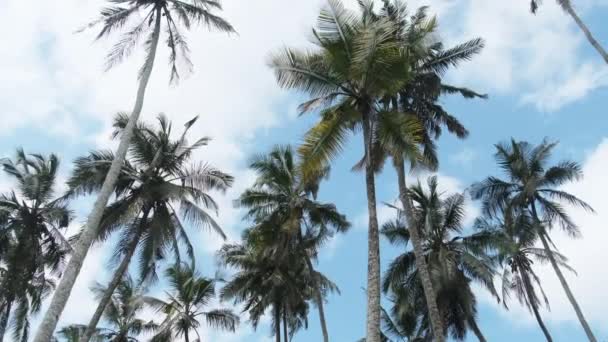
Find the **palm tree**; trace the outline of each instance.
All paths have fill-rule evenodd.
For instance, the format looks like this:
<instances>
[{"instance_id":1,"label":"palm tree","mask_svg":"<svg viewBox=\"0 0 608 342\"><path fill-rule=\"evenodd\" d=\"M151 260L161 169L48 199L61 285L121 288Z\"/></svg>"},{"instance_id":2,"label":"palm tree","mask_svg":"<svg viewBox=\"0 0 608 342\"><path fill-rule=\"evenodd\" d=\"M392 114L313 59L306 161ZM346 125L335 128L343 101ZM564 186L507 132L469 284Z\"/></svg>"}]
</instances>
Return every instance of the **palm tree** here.
<instances>
[{"instance_id":1,"label":"palm tree","mask_svg":"<svg viewBox=\"0 0 608 342\"><path fill-rule=\"evenodd\" d=\"M593 210L587 203L573 195L559 189L563 184L580 179L583 172L577 163L570 161L563 161L553 165L548 165L551 154L557 143L550 143L545 140L536 147L526 142L517 142L512 139L510 143L497 144L495 158L501 169L505 172L508 179L504 180L494 177L488 177L483 181L473 185L471 190L472 198L483 199L483 212L490 217L495 217L505 210L510 215L518 210L524 209L528 210L534 223L536 234L540 239L547 256L565 291L589 340L595 342L596 340L559 266L560 262L550 247L550 238L547 231L555 225L558 225L572 236L580 235L579 229L566 212L561 202L580 207L593 213Z\"/></svg>"},{"instance_id":2,"label":"palm tree","mask_svg":"<svg viewBox=\"0 0 608 342\"><path fill-rule=\"evenodd\" d=\"M194 257L194 252L187 233L182 224L182 218L196 226L209 229L225 239L224 233L206 209L217 212L218 206L208 192L215 190L225 191L232 183L234 178L207 164L191 164L192 153L209 142L209 138L203 137L188 145L186 137L197 118L188 121L179 139L171 140L172 125L162 113L158 118L159 129L142 123L138 124L128 156L120 172L115 191L116 201L107 208L101 223L98 237L101 241L119 230L121 235L115 255L122 259L113 276L89 324L89 329L81 342L86 342L94 330L113 292L122 279L139 247L139 282L156 279L157 261L166 259L167 252L172 251L176 260L181 262L179 243L183 243L192 262ZM89 194L99 190L114 158L111 152L99 151L78 159L72 176L68 181L69 188L67 197ZM125 114L115 117L116 137L123 133L128 120Z\"/></svg>"},{"instance_id":3,"label":"palm tree","mask_svg":"<svg viewBox=\"0 0 608 342\"><path fill-rule=\"evenodd\" d=\"M12 322L13 336L15 340L27 339L29 332L29 315L38 312L43 298L50 293L54 285L53 277L59 275L64 269L65 259L72 249L63 235L63 231L69 224L72 214L63 200L54 198L59 159L53 153L47 157L39 154L26 154L22 149L18 149L15 160L5 159L0 162L7 176L16 180L16 190L0 195L0 258L0 307L0 341L2 341L12 312L13 316Z\"/></svg>"},{"instance_id":4,"label":"palm tree","mask_svg":"<svg viewBox=\"0 0 608 342\"><path fill-rule=\"evenodd\" d=\"M52 342L79 342L82 336L84 335L88 325L74 324L64 327L58 331L57 336ZM103 329L96 329L95 334L91 337L91 341L96 342L104 342L105 340L104 336L102 335Z\"/></svg>"},{"instance_id":5,"label":"palm tree","mask_svg":"<svg viewBox=\"0 0 608 342\"><path fill-rule=\"evenodd\" d=\"M467 329L471 329L481 342L486 340L476 322L476 301L470 285L475 280L497 297L493 282L494 271L490 257L486 253L491 239L489 234L481 233L466 236L462 235L464 213L464 195L456 194L443 198L439 192L436 177L429 177L428 182L429 192L425 191L419 182L409 190L415 206L415 227L421 238L423 253L431 272L433 284L437 291L437 301L446 328L456 340L464 338ZM423 289L413 251L409 250L398 256L390 265L384 278L384 291L393 293L396 298L393 311L413 322L418 322L412 327L422 326L414 330L428 330L429 313L422 294ZM402 214L396 221L389 222L383 226L382 232L392 243L408 246L412 229L405 226ZM431 335L437 340L437 333L429 331L422 334L427 336Z\"/></svg>"},{"instance_id":6,"label":"palm tree","mask_svg":"<svg viewBox=\"0 0 608 342\"><path fill-rule=\"evenodd\" d=\"M239 317L233 314L231 310L222 308L210 310L204 309L215 296L215 281L201 276L196 272L192 266L181 264L177 264L167 269L166 274L173 292L167 292L168 302L157 298L147 297L146 302L160 312L164 313L165 317L152 341L169 341L175 338L183 337L185 341L189 342L190 334L192 330L197 334L199 342L201 340L197 330L200 325L200 320L204 318L209 326L234 332L239 323Z\"/></svg>"},{"instance_id":7,"label":"palm tree","mask_svg":"<svg viewBox=\"0 0 608 342\"><path fill-rule=\"evenodd\" d=\"M179 28L178 24L188 29L194 24L202 24L226 32L235 32L229 23L211 12L222 9L219 0L112 0L110 6L102 10L100 18L89 25L90 28L101 24L102 28L97 37L98 39L109 35L135 20L135 26L128 30L108 54L107 67L111 67L126 58L144 35L146 36L144 44L146 51L145 61L140 71L136 101L123 134L113 162L107 174L93 208L88 218L86 228L74 248L74 252L36 335L35 342L48 342L51 337L79 273L89 248L98 234L98 230L106 205L119 177L135 127L142 109L146 87L151 75L163 25L166 32L172 81L178 80L177 62L181 59L191 68L188 45Z\"/></svg>"},{"instance_id":8,"label":"palm tree","mask_svg":"<svg viewBox=\"0 0 608 342\"><path fill-rule=\"evenodd\" d=\"M113 293L110 301L103 312L104 321L111 327L107 328L96 329L92 340L115 342L137 342L139 334L151 332L158 328L158 325L152 321L145 321L137 317L145 307L145 290L135 284L135 281L127 274L120 282ZM63 329L59 332L62 335L68 334L69 338L86 334L86 326L82 325L74 325ZM91 289L97 299L101 298L108 290L100 284L97 284ZM82 341L83 336L77 340Z\"/></svg>"},{"instance_id":9,"label":"palm tree","mask_svg":"<svg viewBox=\"0 0 608 342\"><path fill-rule=\"evenodd\" d=\"M255 157L249 167L257 172L258 177L253 187L247 190L235 201L238 206L247 209L246 219L253 219L257 225L255 229L262 230L266 227L271 227L271 231L278 226L283 228L279 231L284 233L285 239L277 238L281 234L272 233L266 244L268 249L275 253L275 258L282 259L286 254L295 252L300 254L306 266L313 284L317 283L318 273L313 266L312 260L316 258L322 243L333 236L335 232L344 233L350 226L344 215L340 214L334 205L317 201L316 197L321 179L325 177L325 171L313 180L305 181L301 174L290 146L275 146L269 154ZM323 338L325 342L329 341L329 337L324 310L324 300L321 289L314 284L315 302L318 309ZM314 244L308 243L313 241L320 242Z\"/></svg>"},{"instance_id":10,"label":"palm tree","mask_svg":"<svg viewBox=\"0 0 608 342\"><path fill-rule=\"evenodd\" d=\"M497 221L490 218L477 218L475 225L477 229L494 234L493 243L496 250L495 258L503 268L502 278L502 296L504 308L508 309L507 301L511 293L514 293L519 302L524 305L532 312L548 342L552 342L552 338L540 315L539 309L543 301L548 308L549 303L542 286L540 279L534 271L533 267L534 261L547 262L549 259L544 249L535 247L537 236L532 219L527 211L521 211L514 217L507 216ZM553 251L560 266L572 270L566 263L566 258L557 252ZM537 287L541 295L536 291Z\"/></svg>"},{"instance_id":11,"label":"palm tree","mask_svg":"<svg viewBox=\"0 0 608 342\"><path fill-rule=\"evenodd\" d=\"M348 133L362 130L365 155L365 177L369 219L368 245L367 324L367 337L370 342L378 342L380 338L380 265L379 236L377 216L372 144L375 133L379 99L398 91L408 79L407 57L396 42L395 36L398 26L386 19L374 20L350 12L337 0L329 0L327 5L320 13L317 26L313 31L316 50L304 51L287 48L273 56L271 66L275 71L278 84L285 88L297 89L310 95L311 99L300 105L301 112L321 109L321 119L307 134L300 150L305 178L326 166L344 147Z\"/></svg>"},{"instance_id":12,"label":"palm tree","mask_svg":"<svg viewBox=\"0 0 608 342\"><path fill-rule=\"evenodd\" d=\"M413 16L409 15L404 2L385 0L383 8L379 14L374 13L371 2L367 4L362 3L364 13L376 20L382 17L392 21L400 28L396 34L399 42L410 58L411 78L397 93L383 100L383 110L379 115L376 146L375 148L379 169L387 157L392 157L398 178L400 200L407 219L414 218L413 206L406 183L405 162L410 161L412 168L422 167L435 170L438 165L435 141L441 135L443 125L460 139L465 138L468 134L467 129L438 103L441 95L452 94L459 94L466 98L486 97L467 88L457 87L443 83L442 78L448 69L470 59L483 48L483 41L479 38L445 49L442 43L433 38L436 34L437 22L436 17L428 18L425 7L419 8ZM442 320L434 298L437 298L425 260L421 256L423 252L418 232L414 229L410 234L418 270L419 268L432 325L434 331L443 331ZM423 129L417 129L411 121L420 125ZM409 228L414 226L413 221L408 223ZM422 152L416 145L421 142Z\"/></svg>"},{"instance_id":13,"label":"palm tree","mask_svg":"<svg viewBox=\"0 0 608 342\"><path fill-rule=\"evenodd\" d=\"M556 0L557 4L569 15L570 15L575 22L585 35L587 39L590 43L602 57L607 64L608 62L608 54L600 44L593 36L590 30L578 15L575 10L572 4L571 0ZM536 13L542 0L530 0L531 9L532 13Z\"/></svg>"},{"instance_id":14,"label":"palm tree","mask_svg":"<svg viewBox=\"0 0 608 342\"><path fill-rule=\"evenodd\" d=\"M272 235L281 235L282 228L278 226L274 231L266 227L262 230L259 226L254 229L246 230L243 235L244 244L225 244L218 253L219 260L224 265L233 268L237 271L221 290L221 299L226 300L233 300L235 304L242 304L242 312L248 312L250 321L255 329L263 315L270 309L272 313L272 331L276 341L281 342L281 323L284 335L293 336L297 330L307 325L308 306L307 302L315 298L317 289L321 290L322 296L328 292L337 290L336 286L318 271L315 279L311 282L309 270L300 253L290 253L279 258L276 253L268 253L268 246L273 246L268 241L272 239Z\"/></svg>"}]
</instances>

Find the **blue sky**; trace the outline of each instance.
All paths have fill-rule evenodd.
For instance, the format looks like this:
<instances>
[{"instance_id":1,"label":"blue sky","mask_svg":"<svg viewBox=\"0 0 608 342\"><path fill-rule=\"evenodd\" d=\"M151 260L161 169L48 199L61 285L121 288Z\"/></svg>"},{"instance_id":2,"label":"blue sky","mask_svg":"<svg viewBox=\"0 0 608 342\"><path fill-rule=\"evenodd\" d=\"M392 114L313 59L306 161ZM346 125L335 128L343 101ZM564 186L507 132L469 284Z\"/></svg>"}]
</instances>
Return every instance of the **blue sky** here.
<instances>
[{"instance_id":1,"label":"blue sky","mask_svg":"<svg viewBox=\"0 0 608 342\"><path fill-rule=\"evenodd\" d=\"M571 21L552 1L546 0L538 16L529 15L527 0L498 1L478 0L419 0L409 2L412 8L428 3L439 16L441 36L448 44L479 36L485 38L487 46L482 54L448 76L450 82L490 94L489 99L470 101L447 97L442 103L472 131L470 137L462 142L446 135L440 139L440 180L449 191L461 191L475 181L498 172L492 158L493 144L511 137L537 143L545 137L560 141L555 159L569 158L583 163L586 179L567 188L592 204L598 212L597 216L573 211L572 215L581 225L584 238L574 241L557 234L554 240L580 274L568 278L600 341L608 339L608 320L605 314L608 296L603 290L608 279L601 263L608 255L600 243L608 238L603 222L608 221L608 206L599 195L608 185L604 175L608 162L608 122L604 108L608 92L608 69ZM314 115L297 118L294 110L302 97L278 89L265 62L268 52L283 45L304 46L322 0L259 0L248 2L225 0L225 15L236 27L240 35L231 37L196 30L190 37L195 72L176 87L167 86L166 54L161 52L146 100L143 117L149 121L162 110L179 125L196 114L202 116L192 134L212 136L213 142L196 157L214 164L237 176L234 189L218 198L221 208L219 220L232 239L237 240L244 224L240 222L241 212L231 207L231 200L252 182L253 174L245 168L250 155L266 151L274 144L298 143L315 119ZM135 74L142 57L136 54L128 61L110 72L103 73L103 56L112 42L92 43L92 34L74 34L104 3L100 0L64 0L59 3L45 3L34 9L22 0L6 0L0 3L0 31L10 33L0 51L2 124L0 128L0 154L7 157L19 145L29 152L58 153L63 161L62 178L67 177L71 160L91 149L114 147L109 138L109 124L115 111L130 109L136 85ZM330 296L326 309L333 341L354 341L364 335L367 244L365 222L366 209L363 176L349 171L361 154L360 137L354 137L334 166L330 180L323 185L320 199L335 203L353 222L352 230L331 242L319 260L319 268L331 276L341 289L341 295ZM480 327L490 341L542 341L542 336L531 315L513 302L509 313L496 304L486 293L478 291ZM544 267L538 267L551 303L551 312L542 312L556 341L584 341L583 334L553 272ZM107 245L92 250L61 322L66 323L84 322L91 315L93 302L86 287L106 276ZM585 21L603 44L608 46L608 29L602 20L608 12L606 0L573 0ZM203 272L211 276L215 272L214 253L221 242L207 234L196 233L198 255ZM208 341L266 341L270 331L264 324L254 333L246 324L235 334L218 334L202 330ZM391 202L396 196L396 180L389 167L377 180L378 200ZM320 341L316 313L311 312L309 330L298 334L294 341ZM384 266L400 251L382 242L382 262ZM75 209L81 214L71 231L83 222L90 200L75 202ZM381 207L380 218L390 218L392 211ZM0 177L0 191L11 185ZM469 210L475 214L476 204L472 203Z\"/></svg>"}]
</instances>

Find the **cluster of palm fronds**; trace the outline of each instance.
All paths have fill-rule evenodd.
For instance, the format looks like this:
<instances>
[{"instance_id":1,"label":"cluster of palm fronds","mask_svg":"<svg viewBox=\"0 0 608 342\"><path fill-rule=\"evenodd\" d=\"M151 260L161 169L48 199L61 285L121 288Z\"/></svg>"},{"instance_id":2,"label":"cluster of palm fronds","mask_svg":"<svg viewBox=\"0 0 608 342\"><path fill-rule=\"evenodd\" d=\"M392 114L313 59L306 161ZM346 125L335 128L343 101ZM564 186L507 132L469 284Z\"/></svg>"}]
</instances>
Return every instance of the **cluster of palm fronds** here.
<instances>
[{"instance_id":1,"label":"cluster of palm fronds","mask_svg":"<svg viewBox=\"0 0 608 342\"><path fill-rule=\"evenodd\" d=\"M146 51L133 112L115 116L113 137L121 140L116 152L98 150L76 160L64 194L55 191L59 158L17 151L15 159L2 160L3 172L15 182L13 191L0 195L0 342L10 327L13 340L28 341L31 316L40 310L43 300L57 287L34 341L49 342L92 243L114 243L111 280L92 288L99 303L88 324L63 327L55 338L70 341L136 341L147 334L154 341L189 340L203 322L212 327L234 331L241 320L230 309L207 309L216 296L216 283L225 281L217 299L237 304L255 328L265 314L270 314L275 341L289 342L300 329L307 328L310 308L317 308L324 342L329 342L329 329L324 308L328 295L339 288L315 267L320 248L335 234L345 232L351 225L333 204L316 199L321 182L328 177L330 164L345 147L349 135L361 133L364 154L352 169L364 172L369 215L366 341L444 341L447 336L460 340L470 331L481 341L486 340L477 322L477 304L472 284L479 283L506 306L512 294L534 314L548 342L552 339L538 308L549 303L533 265L535 261L551 263L590 341L596 340L561 270L570 269L548 234L556 226L575 236L580 232L565 210L564 203L593 211L589 205L558 187L582 177L579 165L568 160L549 167L553 142L534 146L522 141L497 145L496 159L508 178L491 177L471 187L470 196L482 202L483 213L470 232L465 228L465 194L441 194L436 177L428 178L428 190L419 183L408 187L405 168L435 171L439 166L437 140L444 130L462 139L470 132L439 103L442 96L459 95L467 99L486 98L485 94L443 82L446 72L482 51L485 42L478 38L447 48L438 39L436 18L428 15L426 6L410 12L401 0L382 0L378 8L372 0L358 0L359 12L347 9L339 0L329 0L319 15L312 39L315 49L303 50L287 48L272 55L270 62L279 86L304 92L310 98L299 106L301 113L318 112L320 117L295 152L290 146L280 147L253 159L249 167L258 174L255 183L234 202L245 212L246 227L240 243L225 244L217 258L234 273L227 279L207 279L196 272L192 230L205 229L227 239L214 217L219 208L211 193L230 189L234 178L208 164L193 162L194 152L208 143L206 136L189 143L186 136L197 119L191 119L175 140L169 118L159 114L157 128L138 120L161 38L166 37L172 81L178 81L180 65L190 72L192 64L183 31L198 23L230 34L234 27L213 12L222 10L218 0L110 0L110 6L101 11L101 18L87 27L102 26L98 39L130 26L106 57L109 68L128 57L142 39ZM399 200L396 219L381 226L378 221L375 177L389 160L397 173ZM91 193L99 195L85 226L68 240L64 235L74 216L67 204ZM380 266L380 235L405 248L382 276ZM608 63L608 57L567 0L557 2L575 21ZM171 288L162 299L148 296L146 290L158 281L161 267ZM163 315L157 322L140 318L146 307ZM392 304L387 311L380 306L383 292ZM532 12L536 12L541 1L531 0ZM500 278L502 291L495 289L495 279Z\"/></svg>"}]
</instances>

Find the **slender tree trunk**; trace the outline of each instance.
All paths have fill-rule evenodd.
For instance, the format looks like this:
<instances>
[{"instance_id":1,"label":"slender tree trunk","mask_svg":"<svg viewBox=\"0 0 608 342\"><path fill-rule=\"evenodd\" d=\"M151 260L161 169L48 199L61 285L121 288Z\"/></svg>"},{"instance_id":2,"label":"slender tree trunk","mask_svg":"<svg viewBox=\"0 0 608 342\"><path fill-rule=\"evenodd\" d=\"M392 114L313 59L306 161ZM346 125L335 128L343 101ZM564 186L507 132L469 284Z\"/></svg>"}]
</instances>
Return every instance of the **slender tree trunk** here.
<instances>
[{"instance_id":1,"label":"slender tree trunk","mask_svg":"<svg viewBox=\"0 0 608 342\"><path fill-rule=\"evenodd\" d=\"M185 329L185 331L184 338L185 342L189 342L190 341L189 338L189 333L188 329ZM200 340L199 342L201 342Z\"/></svg>"},{"instance_id":2,"label":"slender tree trunk","mask_svg":"<svg viewBox=\"0 0 608 342\"><path fill-rule=\"evenodd\" d=\"M139 241L144 230L144 225L149 213L149 209L146 208L141 219L142 220L137 228L138 232L129 243L127 247L127 251L119 266L115 271L113 277L109 283L99 302L95 312L91 318L84 335L79 340L79 342L89 342L89 341L95 332L97 326L107 306L111 300L114 292L118 285L119 285L128 269L131 260L137 248Z\"/></svg>"},{"instance_id":3,"label":"slender tree trunk","mask_svg":"<svg viewBox=\"0 0 608 342\"><path fill-rule=\"evenodd\" d=\"M39 327L33 342L46 342L50 341L57 324L58 320L64 309L91 245L98 233L99 226L104 210L113 191L121 168L125 160L130 141L133 135L135 126L142 110L145 92L149 80L152 72L160 35L161 13L157 11L153 36L150 48L150 55L139 83L135 105L127 125L122 133L120 143L114 159L90 214L88 218L86 228L75 245L69 262L52 298L51 302Z\"/></svg>"},{"instance_id":4,"label":"slender tree trunk","mask_svg":"<svg viewBox=\"0 0 608 342\"><path fill-rule=\"evenodd\" d=\"M3 342L4 337L8 323L12 306L12 299L8 299L10 300L7 300L5 308L3 313L2 314L0 322L0 342Z\"/></svg>"},{"instance_id":5,"label":"slender tree trunk","mask_svg":"<svg viewBox=\"0 0 608 342\"><path fill-rule=\"evenodd\" d=\"M541 329L544 335L548 342L552 342L553 341L551 336L540 315L537 302L534 299L535 297L531 282L527 273L519 271L521 277L524 283L526 294L528 298L528 302Z\"/></svg>"},{"instance_id":6,"label":"slender tree trunk","mask_svg":"<svg viewBox=\"0 0 608 342\"><path fill-rule=\"evenodd\" d=\"M399 195L405 214L411 241L413 246L416 266L418 270L423 288L427 305L429 316L434 338L434 341L444 341L444 335L443 320L436 302L437 295L433 286L428 265L424 257L424 252L421 239L414 218L414 209L412 201L407 188L404 162L398 158L394 161L398 177Z\"/></svg>"},{"instance_id":7,"label":"slender tree trunk","mask_svg":"<svg viewBox=\"0 0 608 342\"><path fill-rule=\"evenodd\" d=\"M277 342L281 342L281 328L280 330L281 324L281 317L280 313L279 304L275 303L274 307L275 321L275 341Z\"/></svg>"},{"instance_id":8,"label":"slender tree trunk","mask_svg":"<svg viewBox=\"0 0 608 342\"><path fill-rule=\"evenodd\" d=\"M608 53L604 49L594 37L588 28L585 24L580 18L572 6L573 5L569 3L564 6L562 6L567 13L572 17L575 22L583 32L590 43L602 57L607 64L608 62Z\"/></svg>"},{"instance_id":9,"label":"slender tree trunk","mask_svg":"<svg viewBox=\"0 0 608 342\"><path fill-rule=\"evenodd\" d=\"M363 107L361 111L363 118L363 136L366 159L365 174L369 221L368 234L368 268L367 291L367 309L366 342L381 342L380 322L381 314L380 291L380 261L379 230L377 216L375 186L375 180L371 140L372 133L371 110L367 107Z\"/></svg>"},{"instance_id":10,"label":"slender tree trunk","mask_svg":"<svg viewBox=\"0 0 608 342\"><path fill-rule=\"evenodd\" d=\"M537 213L535 204L532 202L531 206L536 223L540 239L546 252L552 266L569 300L575 311L579 321L583 328L590 342L598 342L584 316L582 311L569 286L555 259L553 252L550 247L546 237L546 233Z\"/></svg>"},{"instance_id":11,"label":"slender tree trunk","mask_svg":"<svg viewBox=\"0 0 608 342\"><path fill-rule=\"evenodd\" d=\"M289 341L288 337L288 333L287 314L287 309L284 304L283 313L283 330L284 342L288 342Z\"/></svg>"},{"instance_id":12,"label":"slender tree trunk","mask_svg":"<svg viewBox=\"0 0 608 342\"><path fill-rule=\"evenodd\" d=\"M486 340L484 336L473 317L470 316L467 318L468 324L480 342L486 342Z\"/></svg>"}]
</instances>

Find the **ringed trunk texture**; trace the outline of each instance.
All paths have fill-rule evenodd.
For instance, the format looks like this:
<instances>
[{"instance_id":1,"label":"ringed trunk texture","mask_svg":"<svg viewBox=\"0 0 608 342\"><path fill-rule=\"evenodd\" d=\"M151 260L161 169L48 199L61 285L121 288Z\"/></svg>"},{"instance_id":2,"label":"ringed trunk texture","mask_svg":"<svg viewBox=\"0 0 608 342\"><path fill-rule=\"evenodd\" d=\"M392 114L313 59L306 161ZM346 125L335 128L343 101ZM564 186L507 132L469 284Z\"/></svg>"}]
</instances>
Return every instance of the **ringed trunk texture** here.
<instances>
[{"instance_id":1,"label":"ringed trunk texture","mask_svg":"<svg viewBox=\"0 0 608 342\"><path fill-rule=\"evenodd\" d=\"M585 24L580 18L570 3L568 5L564 7L567 13L572 17L575 22L583 32L590 43L596 50L601 56L608 65L608 53L604 49L594 37L588 28Z\"/></svg>"},{"instance_id":2,"label":"ringed trunk texture","mask_svg":"<svg viewBox=\"0 0 608 342\"><path fill-rule=\"evenodd\" d=\"M0 342L3 342L4 336L6 332L6 328L8 324L9 319L12 306L12 300L9 299L6 304L4 312L2 314L0 322Z\"/></svg>"},{"instance_id":3,"label":"ringed trunk texture","mask_svg":"<svg viewBox=\"0 0 608 342\"><path fill-rule=\"evenodd\" d=\"M125 160L130 141L133 135L135 126L142 110L146 87L151 76L160 34L161 18L159 10L156 14L156 18L150 53L150 57L139 82L136 101L127 125L121 136L120 143L114 159L90 214L87 220L86 228L74 247L72 255L63 275L53 295L51 302L39 327L33 342L46 342L50 341L57 324L58 320L64 309L91 245L98 233L99 226L104 210L113 191L121 168Z\"/></svg>"},{"instance_id":4,"label":"ringed trunk texture","mask_svg":"<svg viewBox=\"0 0 608 342\"><path fill-rule=\"evenodd\" d=\"M433 286L428 265L424 257L424 252L418 230L414 221L414 211L413 204L408 192L405 176L405 169L403 160L396 160L395 165L398 177L399 195L407 220L408 229L410 233L410 239L413 246L416 266L419 272L424 292L431 325L433 333L434 341L444 341L444 332L442 316L438 307L436 299L437 295Z\"/></svg>"},{"instance_id":5,"label":"ringed trunk texture","mask_svg":"<svg viewBox=\"0 0 608 342\"><path fill-rule=\"evenodd\" d=\"M470 316L469 315L468 322L468 323L474 333L480 342L487 342L484 336L476 322L474 318Z\"/></svg>"},{"instance_id":6,"label":"ringed trunk texture","mask_svg":"<svg viewBox=\"0 0 608 342\"><path fill-rule=\"evenodd\" d=\"M598 342L585 318L583 313L566 280L562 272L561 271L547 240L546 233L539 219L534 202L532 204L532 209L535 221L539 229L539 237L546 252L552 266L568 298L576 313L577 317L585 332L590 342Z\"/></svg>"},{"instance_id":7,"label":"ringed trunk texture","mask_svg":"<svg viewBox=\"0 0 608 342\"><path fill-rule=\"evenodd\" d=\"M376 204L375 181L372 153L371 140L371 112L369 108L363 108L362 112L363 120L363 136L366 160L365 173L366 188L368 207L369 222L368 233L368 268L367 291L367 315L366 338L366 342L381 342L381 336L380 326L381 312L380 293L381 289L379 233Z\"/></svg>"},{"instance_id":8,"label":"ringed trunk texture","mask_svg":"<svg viewBox=\"0 0 608 342\"><path fill-rule=\"evenodd\" d=\"M120 264L116 270L102 297L99 301L98 305L88 325L84 335L80 338L79 342L89 342L89 341L93 335L105 309L111 300L114 292L118 285L119 285L128 269L131 260L137 248L141 236L143 232L143 227L140 226L136 236L129 243L127 251ZM148 212L145 212L143 216L144 222L147 218Z\"/></svg>"}]
</instances>

